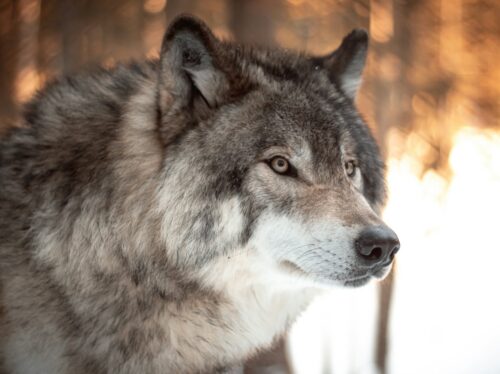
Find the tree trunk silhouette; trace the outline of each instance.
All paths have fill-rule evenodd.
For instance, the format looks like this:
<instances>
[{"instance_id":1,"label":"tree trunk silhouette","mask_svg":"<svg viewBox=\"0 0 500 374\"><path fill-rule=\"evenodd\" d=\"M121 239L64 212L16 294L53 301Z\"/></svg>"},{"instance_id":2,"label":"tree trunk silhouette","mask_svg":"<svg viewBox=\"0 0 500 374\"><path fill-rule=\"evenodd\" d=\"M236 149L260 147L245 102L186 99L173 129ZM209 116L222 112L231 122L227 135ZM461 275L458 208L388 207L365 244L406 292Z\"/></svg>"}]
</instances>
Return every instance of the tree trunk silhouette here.
<instances>
[{"instance_id":1,"label":"tree trunk silhouette","mask_svg":"<svg viewBox=\"0 0 500 374\"><path fill-rule=\"evenodd\" d=\"M229 0L228 4L229 10L229 27L233 35L235 40L244 43L262 44L270 46L275 45L275 31L277 25L285 19L284 15L287 5L280 0L271 2L263 0Z\"/></svg>"},{"instance_id":2,"label":"tree trunk silhouette","mask_svg":"<svg viewBox=\"0 0 500 374\"><path fill-rule=\"evenodd\" d=\"M14 122L17 118L18 111L15 99L15 84L18 48L18 8L15 0L7 0L0 3L0 89L0 134L7 128L9 123Z\"/></svg>"},{"instance_id":3,"label":"tree trunk silhouette","mask_svg":"<svg viewBox=\"0 0 500 374\"><path fill-rule=\"evenodd\" d=\"M61 54L62 44L61 23L59 17L58 10L59 0L43 0L41 4L40 25L39 29L37 55L37 62L38 68L42 75L43 82L49 81L60 75L63 70L63 59Z\"/></svg>"}]
</instances>

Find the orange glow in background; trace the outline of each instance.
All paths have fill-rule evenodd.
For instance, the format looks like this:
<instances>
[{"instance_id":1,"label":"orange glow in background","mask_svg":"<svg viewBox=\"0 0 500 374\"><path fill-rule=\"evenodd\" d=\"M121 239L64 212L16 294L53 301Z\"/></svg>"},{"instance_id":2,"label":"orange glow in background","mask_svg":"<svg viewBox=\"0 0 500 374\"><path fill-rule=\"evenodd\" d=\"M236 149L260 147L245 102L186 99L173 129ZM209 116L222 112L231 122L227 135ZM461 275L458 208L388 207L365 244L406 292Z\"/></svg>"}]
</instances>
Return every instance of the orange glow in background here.
<instances>
[{"instance_id":1,"label":"orange glow in background","mask_svg":"<svg viewBox=\"0 0 500 374\"><path fill-rule=\"evenodd\" d=\"M47 80L64 73L72 73L91 63L109 66L133 58L156 57L166 25L179 12L191 12L206 20L219 36L293 48L320 54L331 52L352 28L363 27L370 31L371 45L363 84L358 101L360 110L370 123L386 157L389 200L384 214L388 223L399 235L402 245L395 270L387 342L387 372L399 374L444 373L500 373L500 249L499 228L500 196L500 3L495 0L355 0L204 1L200 0L111 0L71 2L71 15L56 7L54 0L0 1L0 75L0 119L19 118L19 104L29 99ZM350 290L338 289L316 302L291 330L288 348L295 373L378 373L375 361L379 285L372 284L362 289Z\"/></svg>"}]
</instances>

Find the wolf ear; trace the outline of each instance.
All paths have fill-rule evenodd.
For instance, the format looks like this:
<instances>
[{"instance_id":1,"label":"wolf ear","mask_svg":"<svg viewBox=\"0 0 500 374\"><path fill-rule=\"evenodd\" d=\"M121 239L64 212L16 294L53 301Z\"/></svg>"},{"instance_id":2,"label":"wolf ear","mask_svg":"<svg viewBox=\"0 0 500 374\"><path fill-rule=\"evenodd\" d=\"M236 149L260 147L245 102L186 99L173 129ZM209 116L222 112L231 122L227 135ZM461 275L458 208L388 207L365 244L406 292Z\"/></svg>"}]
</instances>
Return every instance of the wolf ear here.
<instances>
[{"instance_id":1,"label":"wolf ear","mask_svg":"<svg viewBox=\"0 0 500 374\"><path fill-rule=\"evenodd\" d=\"M366 31L361 29L355 29L344 38L340 46L332 53L320 59L323 65L328 71L329 76L332 81L336 83L347 96L354 100L359 87L361 83L362 72L365 64L368 45L368 35Z\"/></svg>"},{"instance_id":2,"label":"wolf ear","mask_svg":"<svg viewBox=\"0 0 500 374\"><path fill-rule=\"evenodd\" d=\"M189 16L180 16L172 22L164 36L161 49L158 88L158 96L162 127L169 127L163 131L168 134L168 139L174 136L182 129L175 129L177 121L177 128L182 124L189 123L207 114L211 109L220 105L229 92L228 76L218 67L222 66L219 60L218 52L220 48L220 43L207 26L201 21Z\"/></svg>"}]
</instances>

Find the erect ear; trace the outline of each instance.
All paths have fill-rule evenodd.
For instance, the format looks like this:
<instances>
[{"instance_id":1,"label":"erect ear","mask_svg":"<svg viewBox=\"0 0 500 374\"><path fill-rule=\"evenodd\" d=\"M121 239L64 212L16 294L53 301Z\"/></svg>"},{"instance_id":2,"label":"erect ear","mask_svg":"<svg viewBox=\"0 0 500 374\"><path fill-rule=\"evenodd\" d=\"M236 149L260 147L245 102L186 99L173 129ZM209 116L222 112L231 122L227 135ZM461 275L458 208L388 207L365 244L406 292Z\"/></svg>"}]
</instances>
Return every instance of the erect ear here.
<instances>
[{"instance_id":1,"label":"erect ear","mask_svg":"<svg viewBox=\"0 0 500 374\"><path fill-rule=\"evenodd\" d=\"M160 66L158 88L159 111L160 109L162 131L167 139L175 137L186 125L205 115L212 109L221 104L229 94L229 78L221 69L222 64L219 57L220 42L203 22L190 16L180 16L171 23L163 39L160 56Z\"/></svg>"},{"instance_id":2,"label":"erect ear","mask_svg":"<svg viewBox=\"0 0 500 374\"><path fill-rule=\"evenodd\" d=\"M336 83L347 96L354 100L359 87L361 83L362 72L365 64L368 45L368 35L366 31L361 29L355 29L344 38L340 46L332 53L319 59L328 71L329 76L332 81Z\"/></svg>"}]
</instances>

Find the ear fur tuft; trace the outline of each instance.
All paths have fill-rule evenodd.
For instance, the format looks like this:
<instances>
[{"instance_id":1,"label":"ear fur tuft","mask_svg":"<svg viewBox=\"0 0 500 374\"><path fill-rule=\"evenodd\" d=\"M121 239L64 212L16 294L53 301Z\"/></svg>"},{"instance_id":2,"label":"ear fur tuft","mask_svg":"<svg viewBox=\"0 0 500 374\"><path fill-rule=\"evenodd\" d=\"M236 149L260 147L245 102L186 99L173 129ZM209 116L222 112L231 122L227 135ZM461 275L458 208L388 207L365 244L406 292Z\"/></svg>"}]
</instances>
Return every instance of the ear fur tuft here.
<instances>
[{"instance_id":1,"label":"ear fur tuft","mask_svg":"<svg viewBox=\"0 0 500 374\"><path fill-rule=\"evenodd\" d=\"M182 16L173 21L166 33L162 45L160 61L162 81L167 84L172 91L173 95L177 95L180 100L191 101L194 86L210 106L216 106L222 95L227 83L223 72L218 68L219 64L217 58L218 41L207 26L202 21L186 16Z\"/></svg>"},{"instance_id":2,"label":"ear fur tuft","mask_svg":"<svg viewBox=\"0 0 500 374\"><path fill-rule=\"evenodd\" d=\"M323 65L328 71L331 80L336 83L343 92L349 97L354 100L357 92L361 83L362 73L365 64L368 46L368 35L366 31L362 29L355 29L343 39L342 43L335 51L321 59Z\"/></svg>"},{"instance_id":3,"label":"ear fur tuft","mask_svg":"<svg viewBox=\"0 0 500 374\"><path fill-rule=\"evenodd\" d=\"M161 47L158 83L158 105L160 117L160 130L166 143L182 131L183 124L193 123L209 114L211 109L220 105L228 97L229 87L228 78L219 66L221 66L218 55L220 42L202 21L189 16L182 15L174 20L165 34Z\"/></svg>"}]
</instances>

